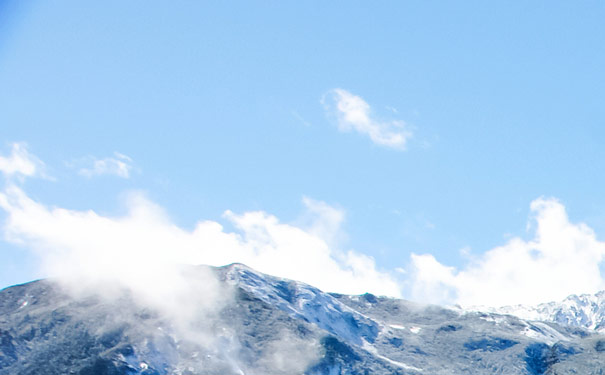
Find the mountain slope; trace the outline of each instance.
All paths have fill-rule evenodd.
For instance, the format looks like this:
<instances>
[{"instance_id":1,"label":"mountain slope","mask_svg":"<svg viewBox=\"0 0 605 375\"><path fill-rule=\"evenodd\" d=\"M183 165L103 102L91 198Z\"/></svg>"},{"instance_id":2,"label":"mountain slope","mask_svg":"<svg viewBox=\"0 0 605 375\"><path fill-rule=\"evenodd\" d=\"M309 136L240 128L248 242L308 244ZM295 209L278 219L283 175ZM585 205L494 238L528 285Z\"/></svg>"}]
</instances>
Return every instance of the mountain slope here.
<instances>
[{"instance_id":1,"label":"mountain slope","mask_svg":"<svg viewBox=\"0 0 605 375\"><path fill-rule=\"evenodd\" d=\"M44 280L5 289L0 292L0 374L78 374L82 375L121 374L318 374L602 374L605 367L605 337L590 329L543 322L530 322L513 316L490 313L457 311L371 295L351 296L325 293L306 284L261 274L245 266L235 265L211 269L223 289L224 300L216 311L209 310L196 316L184 326L182 321L144 304L127 290L109 299L96 294L75 297L53 281ZM208 269L201 266L192 273Z\"/></svg>"}]
</instances>

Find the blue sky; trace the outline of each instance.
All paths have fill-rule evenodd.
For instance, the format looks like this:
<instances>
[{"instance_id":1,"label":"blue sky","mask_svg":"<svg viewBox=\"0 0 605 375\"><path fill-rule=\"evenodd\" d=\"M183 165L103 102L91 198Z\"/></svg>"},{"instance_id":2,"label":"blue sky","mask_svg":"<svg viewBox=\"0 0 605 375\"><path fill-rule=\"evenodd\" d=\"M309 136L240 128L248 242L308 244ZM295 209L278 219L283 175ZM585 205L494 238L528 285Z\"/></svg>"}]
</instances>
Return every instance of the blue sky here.
<instances>
[{"instance_id":1,"label":"blue sky","mask_svg":"<svg viewBox=\"0 0 605 375\"><path fill-rule=\"evenodd\" d=\"M373 258L375 270L396 280L404 297L441 302L463 302L461 280L489 269L490 251L518 240L534 251L541 214L565 209L569 227L590 229L580 242L592 241L599 250L605 229L604 160L605 127L603 49L605 6L598 2L473 2L437 4L425 2L236 2L184 2L177 5L152 1L90 3L34 1L29 4L3 0L0 4L0 154L8 160L17 142L25 159L37 158L37 172L32 176L4 173L5 190L14 185L40 205L115 218L127 214L129 197L136 193L165 211L166 220L188 232L200 221L217 221L231 234L243 230L223 214L228 210L236 215L261 211L315 236L309 216L318 215L318 207L329 207L342 215L326 243L344 253L351 251ZM12 228L15 211L0 211L4 222L4 240L0 242L0 287L48 275L40 268L47 243L26 230ZM602 253L572 269L577 273L590 264L598 265L576 292L592 292L605 286L599 273ZM426 281L412 255L432 255L444 276ZM554 243L571 243L563 250L570 256L582 251L568 238ZM400 135L399 143L384 142L391 135ZM540 269L529 266L527 272L535 275ZM453 289L453 298L438 292Z\"/></svg>"}]
</instances>

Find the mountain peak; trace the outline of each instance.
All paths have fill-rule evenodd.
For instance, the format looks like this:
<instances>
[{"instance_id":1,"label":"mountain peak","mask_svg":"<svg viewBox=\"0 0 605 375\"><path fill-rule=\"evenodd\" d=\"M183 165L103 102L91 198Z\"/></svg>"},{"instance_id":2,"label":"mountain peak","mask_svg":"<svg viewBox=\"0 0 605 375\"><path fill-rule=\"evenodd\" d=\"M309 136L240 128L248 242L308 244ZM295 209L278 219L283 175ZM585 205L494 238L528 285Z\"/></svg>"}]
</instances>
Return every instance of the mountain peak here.
<instances>
[{"instance_id":1,"label":"mountain peak","mask_svg":"<svg viewBox=\"0 0 605 375\"><path fill-rule=\"evenodd\" d=\"M485 310L498 313L513 315L523 319L551 322L574 327L581 327L601 332L605 332L605 291L600 291L594 294L570 295L561 301L544 303L534 306L519 305L488 309Z\"/></svg>"}]
</instances>

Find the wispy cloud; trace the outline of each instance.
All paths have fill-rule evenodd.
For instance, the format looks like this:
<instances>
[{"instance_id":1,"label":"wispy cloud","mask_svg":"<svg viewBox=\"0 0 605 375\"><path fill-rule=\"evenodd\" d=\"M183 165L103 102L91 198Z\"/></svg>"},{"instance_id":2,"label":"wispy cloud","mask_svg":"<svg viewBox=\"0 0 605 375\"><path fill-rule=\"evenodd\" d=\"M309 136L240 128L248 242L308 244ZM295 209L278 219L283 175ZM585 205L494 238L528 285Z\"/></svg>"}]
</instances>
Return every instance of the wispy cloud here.
<instances>
[{"instance_id":1,"label":"wispy cloud","mask_svg":"<svg viewBox=\"0 0 605 375\"><path fill-rule=\"evenodd\" d=\"M13 143L11 146L11 154L7 156L0 156L0 172L7 177L10 178L15 176L26 177L44 176L43 169L45 164L29 152L25 143Z\"/></svg>"},{"instance_id":2,"label":"wispy cloud","mask_svg":"<svg viewBox=\"0 0 605 375\"><path fill-rule=\"evenodd\" d=\"M309 122L298 113L298 112L294 110L290 112L298 121L306 127L312 126L311 125L311 123Z\"/></svg>"},{"instance_id":3,"label":"wispy cloud","mask_svg":"<svg viewBox=\"0 0 605 375\"><path fill-rule=\"evenodd\" d=\"M132 159L126 155L116 152L115 151L114 157L110 157L99 159L92 157L85 158L81 162L82 164L86 163L90 166L80 168L78 172L79 174L90 178L90 177L102 175L114 175L123 178L129 178L132 170Z\"/></svg>"},{"instance_id":4,"label":"wispy cloud","mask_svg":"<svg viewBox=\"0 0 605 375\"><path fill-rule=\"evenodd\" d=\"M382 121L373 116L370 105L362 98L343 89L337 88L326 93L322 99L322 103L328 112L336 116L339 130L343 132L355 131L359 133L367 136L376 144L387 147L400 150L405 149L407 141L412 137L412 133L403 121L399 120L394 120Z\"/></svg>"},{"instance_id":5,"label":"wispy cloud","mask_svg":"<svg viewBox=\"0 0 605 375\"><path fill-rule=\"evenodd\" d=\"M605 242L598 241L593 230L583 223L570 223L564 206L555 199L540 198L531 203L532 217L530 222L535 231L533 239L527 241L517 237L511 239L504 245L490 250L474 258L469 254L470 262L461 270L441 264L432 254L412 255L412 270L411 291L414 298L428 302L443 303L458 303L464 305L483 305L496 306L516 304L532 304L562 299L571 294L592 293L605 288L605 280L599 269L605 257Z\"/></svg>"}]
</instances>

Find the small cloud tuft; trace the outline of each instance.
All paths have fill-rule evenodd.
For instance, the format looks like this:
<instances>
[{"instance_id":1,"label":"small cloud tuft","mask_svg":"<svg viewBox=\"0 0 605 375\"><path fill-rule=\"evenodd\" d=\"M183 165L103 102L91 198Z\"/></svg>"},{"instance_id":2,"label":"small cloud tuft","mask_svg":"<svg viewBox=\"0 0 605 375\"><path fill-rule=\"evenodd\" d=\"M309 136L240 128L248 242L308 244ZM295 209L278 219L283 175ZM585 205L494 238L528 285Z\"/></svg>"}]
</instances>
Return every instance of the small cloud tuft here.
<instances>
[{"instance_id":1,"label":"small cloud tuft","mask_svg":"<svg viewBox=\"0 0 605 375\"><path fill-rule=\"evenodd\" d=\"M87 163L92 164L90 167L83 167L79 169L78 173L83 176L90 178L95 176L106 175L112 175L127 179L130 177L132 169L132 159L125 155L115 151L114 157L109 157L102 159L97 159L93 157L87 158Z\"/></svg>"},{"instance_id":2,"label":"small cloud tuft","mask_svg":"<svg viewBox=\"0 0 605 375\"><path fill-rule=\"evenodd\" d=\"M399 150L404 150L407 142L412 136L412 132L408 130L405 122L398 120L381 121L373 117L370 105L362 98L343 89L337 88L326 93L321 102L329 113L335 115L337 118L339 130L343 132L355 131L361 134L368 136L375 144L386 147Z\"/></svg>"},{"instance_id":3,"label":"small cloud tuft","mask_svg":"<svg viewBox=\"0 0 605 375\"><path fill-rule=\"evenodd\" d=\"M42 171L44 167L44 163L34 156L35 155L30 154L25 143L13 143L11 146L11 154L8 156L0 156L0 172L8 178L17 176L22 178L25 177L45 177Z\"/></svg>"}]
</instances>

